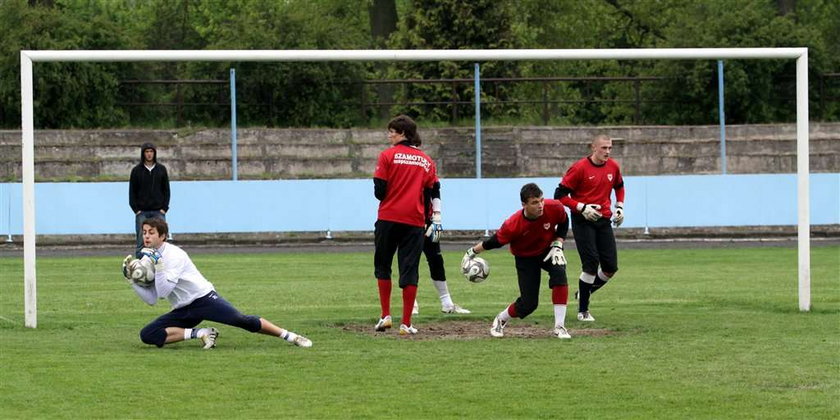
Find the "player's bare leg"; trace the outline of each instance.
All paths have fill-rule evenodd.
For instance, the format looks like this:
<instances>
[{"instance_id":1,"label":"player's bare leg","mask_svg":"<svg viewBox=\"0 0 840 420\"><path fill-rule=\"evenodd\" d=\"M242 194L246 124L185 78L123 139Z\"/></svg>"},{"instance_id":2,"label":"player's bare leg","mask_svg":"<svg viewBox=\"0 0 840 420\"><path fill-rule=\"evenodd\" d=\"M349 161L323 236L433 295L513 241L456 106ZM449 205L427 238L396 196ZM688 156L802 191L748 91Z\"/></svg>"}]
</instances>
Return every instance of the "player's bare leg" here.
<instances>
[{"instance_id":1,"label":"player's bare leg","mask_svg":"<svg viewBox=\"0 0 840 420\"><path fill-rule=\"evenodd\" d=\"M260 318L261 328L258 332L264 334L281 338L288 342L300 347L304 347L307 348L312 346L312 341L303 336L277 326L264 318Z\"/></svg>"}]
</instances>

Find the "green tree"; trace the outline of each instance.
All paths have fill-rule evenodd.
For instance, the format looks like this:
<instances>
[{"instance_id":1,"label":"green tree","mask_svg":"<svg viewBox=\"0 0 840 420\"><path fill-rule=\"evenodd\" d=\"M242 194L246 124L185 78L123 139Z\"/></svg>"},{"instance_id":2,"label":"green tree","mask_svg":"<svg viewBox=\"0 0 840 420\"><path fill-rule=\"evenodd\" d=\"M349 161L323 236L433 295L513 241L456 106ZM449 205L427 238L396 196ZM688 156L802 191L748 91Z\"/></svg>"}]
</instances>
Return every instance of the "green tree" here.
<instances>
[{"instance_id":1,"label":"green tree","mask_svg":"<svg viewBox=\"0 0 840 420\"><path fill-rule=\"evenodd\" d=\"M96 16L88 16L77 13L62 3L36 2L32 5L24 0L6 0L0 3L0 30L4 35L0 40L0 82L0 125L7 127L20 127L20 50L117 49L126 44L119 29L109 21ZM125 114L115 107L119 76L124 66L116 64L78 63L38 63L34 66L35 110L35 127L49 128L62 127L87 127L93 125L114 126L125 121Z\"/></svg>"},{"instance_id":2,"label":"green tree","mask_svg":"<svg viewBox=\"0 0 840 420\"><path fill-rule=\"evenodd\" d=\"M508 49L517 47L517 42L513 36L512 19L515 3L507 0L479 0L468 2L456 0L412 0L399 24L399 30L392 35L389 45L397 49ZM471 83L442 83L438 84L412 84L410 88L400 93L403 101L412 102L438 103L443 104L430 109L421 109L418 105L394 111L435 120L455 120L459 118L458 109L468 111L469 107L459 106L452 102L464 102L468 104L473 100L474 91ZM390 77L402 79L473 79L474 65L468 62L438 61L434 62L400 62L393 65ZM493 61L481 63L481 78L516 77L518 64L514 62ZM504 114L506 109L498 105L498 101L509 98L510 87L505 84L490 92L482 90L482 100L487 106L487 117Z\"/></svg>"},{"instance_id":3,"label":"green tree","mask_svg":"<svg viewBox=\"0 0 840 420\"><path fill-rule=\"evenodd\" d=\"M240 112L243 124L263 124L271 126L348 126L362 123L367 120L353 103L360 95L360 87L366 73L366 65L359 63L349 62L312 63L308 62L270 63L194 63L193 70L220 74L235 66L238 80L238 96L241 100ZM339 0L312 2L286 2L241 0L221 1L204 1L198 8L200 16L196 29L206 41L209 49L357 49L371 47L365 1L348 2Z\"/></svg>"}]
</instances>

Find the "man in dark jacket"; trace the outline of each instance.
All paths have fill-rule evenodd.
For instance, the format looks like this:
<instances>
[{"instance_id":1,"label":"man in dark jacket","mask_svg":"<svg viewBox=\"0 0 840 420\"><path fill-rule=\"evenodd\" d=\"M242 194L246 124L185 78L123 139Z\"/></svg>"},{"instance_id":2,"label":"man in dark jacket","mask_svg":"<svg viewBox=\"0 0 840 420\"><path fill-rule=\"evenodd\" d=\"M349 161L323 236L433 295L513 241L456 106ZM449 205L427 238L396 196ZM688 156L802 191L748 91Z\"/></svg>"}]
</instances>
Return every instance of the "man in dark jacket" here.
<instances>
[{"instance_id":1,"label":"man in dark jacket","mask_svg":"<svg viewBox=\"0 0 840 420\"><path fill-rule=\"evenodd\" d=\"M140 251L143 247L142 226L143 221L150 218L160 218L165 220L165 215L169 209L170 193L168 174L165 166L156 161L156 147L151 143L146 143L141 146L140 163L133 168L130 175L129 192L129 203L132 210L135 214L136 242L136 255L140 259Z\"/></svg>"}]
</instances>

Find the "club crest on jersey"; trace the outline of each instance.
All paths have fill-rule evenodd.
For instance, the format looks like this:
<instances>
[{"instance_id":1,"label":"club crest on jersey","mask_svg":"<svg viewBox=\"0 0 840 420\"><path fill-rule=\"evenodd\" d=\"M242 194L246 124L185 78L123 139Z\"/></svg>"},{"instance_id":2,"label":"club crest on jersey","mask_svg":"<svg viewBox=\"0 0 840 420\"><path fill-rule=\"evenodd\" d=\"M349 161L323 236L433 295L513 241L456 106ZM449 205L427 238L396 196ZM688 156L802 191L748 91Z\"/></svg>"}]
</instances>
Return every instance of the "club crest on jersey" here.
<instances>
[{"instance_id":1,"label":"club crest on jersey","mask_svg":"<svg viewBox=\"0 0 840 420\"><path fill-rule=\"evenodd\" d=\"M613 178L613 174L609 173L611 174L607 174L607 177L610 182L612 182Z\"/></svg>"},{"instance_id":2,"label":"club crest on jersey","mask_svg":"<svg viewBox=\"0 0 840 420\"><path fill-rule=\"evenodd\" d=\"M544 230L548 230L551 226L551 224L549 223L545 223L543 224Z\"/></svg>"}]
</instances>

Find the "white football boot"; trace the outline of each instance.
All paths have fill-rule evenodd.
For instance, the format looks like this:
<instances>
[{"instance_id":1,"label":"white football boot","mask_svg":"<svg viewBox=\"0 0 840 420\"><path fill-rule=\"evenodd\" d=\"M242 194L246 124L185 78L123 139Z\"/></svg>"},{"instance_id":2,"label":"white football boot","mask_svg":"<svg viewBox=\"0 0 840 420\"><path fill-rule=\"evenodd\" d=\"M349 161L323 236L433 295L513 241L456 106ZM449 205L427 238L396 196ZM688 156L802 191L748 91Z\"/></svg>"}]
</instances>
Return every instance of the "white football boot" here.
<instances>
[{"instance_id":1,"label":"white football boot","mask_svg":"<svg viewBox=\"0 0 840 420\"><path fill-rule=\"evenodd\" d=\"M580 312L577 314L577 318L579 321L588 322L594 322L595 320L594 318L589 311L583 311L585 312Z\"/></svg>"},{"instance_id":2,"label":"white football boot","mask_svg":"<svg viewBox=\"0 0 840 420\"><path fill-rule=\"evenodd\" d=\"M506 321L502 321L498 316L495 317L491 327L490 332L491 336L495 337L500 338L504 336L504 329L508 323Z\"/></svg>"},{"instance_id":3,"label":"white football boot","mask_svg":"<svg viewBox=\"0 0 840 420\"><path fill-rule=\"evenodd\" d=\"M570 339L571 337L567 330L564 326L555 327L553 334L556 337L562 339Z\"/></svg>"},{"instance_id":4,"label":"white football boot","mask_svg":"<svg viewBox=\"0 0 840 420\"><path fill-rule=\"evenodd\" d=\"M471 312L470 310L463 308L458 305L453 303L452 305L443 305L441 308L441 312L444 313L453 314L451 313L460 314L470 314Z\"/></svg>"},{"instance_id":5,"label":"white football boot","mask_svg":"<svg viewBox=\"0 0 840 420\"><path fill-rule=\"evenodd\" d=\"M202 328L205 333L199 338L203 344L203 349L210 349L215 347L216 343L219 333L217 329L213 328Z\"/></svg>"},{"instance_id":6,"label":"white football boot","mask_svg":"<svg viewBox=\"0 0 840 420\"><path fill-rule=\"evenodd\" d=\"M418 330L412 325L406 326L405 324L401 324L399 330L399 334L402 335L414 335L418 333Z\"/></svg>"},{"instance_id":7,"label":"white football boot","mask_svg":"<svg viewBox=\"0 0 840 420\"><path fill-rule=\"evenodd\" d=\"M301 335L297 335L293 341L293 344L299 347L307 348L312 347L313 344L311 340Z\"/></svg>"},{"instance_id":8,"label":"white football boot","mask_svg":"<svg viewBox=\"0 0 840 420\"><path fill-rule=\"evenodd\" d=\"M381 332L391 328L392 326L392 320L390 315L384 317L379 319L375 326L375 331Z\"/></svg>"}]
</instances>

